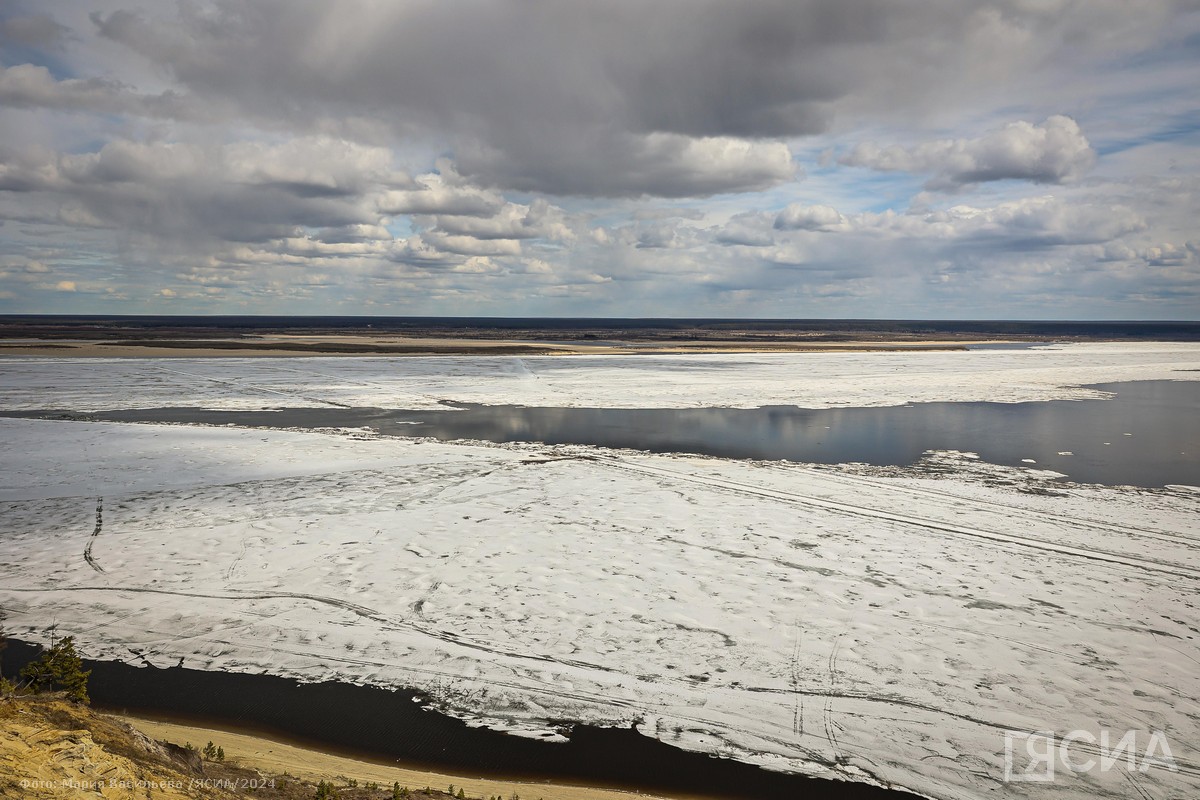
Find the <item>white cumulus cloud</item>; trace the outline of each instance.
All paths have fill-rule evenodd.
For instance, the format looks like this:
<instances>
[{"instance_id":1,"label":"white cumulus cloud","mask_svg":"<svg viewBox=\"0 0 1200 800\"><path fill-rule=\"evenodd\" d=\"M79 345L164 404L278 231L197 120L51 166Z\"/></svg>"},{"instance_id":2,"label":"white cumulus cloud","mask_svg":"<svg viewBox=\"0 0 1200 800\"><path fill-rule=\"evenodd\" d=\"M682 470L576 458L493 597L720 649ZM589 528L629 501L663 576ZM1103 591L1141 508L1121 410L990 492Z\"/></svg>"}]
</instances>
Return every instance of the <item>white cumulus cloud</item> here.
<instances>
[{"instance_id":1,"label":"white cumulus cloud","mask_svg":"<svg viewBox=\"0 0 1200 800\"><path fill-rule=\"evenodd\" d=\"M1096 153L1074 119L1057 114L1038 125L1019 120L975 139L946 139L922 143L911 147L891 146L884 147L872 142L861 143L838 161L844 165L865 167L877 170L932 174L926 187L933 189L955 189L970 184L1007 179L1016 179L1045 184L1066 183L1080 179L1095 163Z\"/></svg>"}]
</instances>

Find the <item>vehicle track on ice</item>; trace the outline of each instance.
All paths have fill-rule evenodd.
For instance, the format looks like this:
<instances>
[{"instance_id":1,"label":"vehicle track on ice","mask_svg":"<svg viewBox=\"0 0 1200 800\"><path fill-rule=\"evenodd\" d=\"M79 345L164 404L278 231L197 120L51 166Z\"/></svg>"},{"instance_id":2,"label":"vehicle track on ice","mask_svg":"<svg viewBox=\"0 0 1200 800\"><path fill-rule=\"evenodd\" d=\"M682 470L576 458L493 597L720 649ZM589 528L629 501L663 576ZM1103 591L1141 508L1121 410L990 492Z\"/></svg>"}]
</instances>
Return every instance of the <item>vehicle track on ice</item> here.
<instances>
[{"instance_id":1,"label":"vehicle track on ice","mask_svg":"<svg viewBox=\"0 0 1200 800\"><path fill-rule=\"evenodd\" d=\"M331 597L306 593L279 591L265 592L230 590L224 593L206 593L144 587L86 585L82 586L24 587L10 589L16 592L85 592L92 591L153 594L216 600L304 600L341 609L380 624L382 630L408 631L424 635L447 644L487 653L491 655L552 664L567 667L604 672L615 672L613 668L583 660L555 657L529 652L518 652L490 645L450 631L391 617L371 608Z\"/></svg>"},{"instance_id":2,"label":"vehicle track on ice","mask_svg":"<svg viewBox=\"0 0 1200 800\"><path fill-rule=\"evenodd\" d=\"M95 528L89 537L88 542L84 549L83 556L86 562L96 571L103 574L105 570L97 564L92 555L92 550L96 539L101 532L102 528L103 497L97 497Z\"/></svg>"},{"instance_id":3,"label":"vehicle track on ice","mask_svg":"<svg viewBox=\"0 0 1200 800\"><path fill-rule=\"evenodd\" d=\"M884 481L852 473L839 473L821 469L806 468L804 472L837 485L861 484L883 489L891 494L970 503L1004 512L1019 511L1024 517L1036 517L1052 523L1066 523L1073 526L1115 535L1150 538L1195 549L1200 549L1200 538L1089 518L1075 517L1044 510L1011 506L997 501L965 496L932 488L890 484Z\"/></svg>"},{"instance_id":4,"label":"vehicle track on ice","mask_svg":"<svg viewBox=\"0 0 1200 800\"><path fill-rule=\"evenodd\" d=\"M299 391L287 391L260 386L250 383L175 369L153 364L148 364L151 368L172 374L205 380L219 385L231 387L242 390L247 389L294 399L298 398L325 405L341 408L351 408L346 404L319 397L310 396Z\"/></svg>"},{"instance_id":5,"label":"vehicle track on ice","mask_svg":"<svg viewBox=\"0 0 1200 800\"><path fill-rule=\"evenodd\" d=\"M8 590L18 592L64 592L89 591L126 592L227 600L302 599L339 608L383 624L383 630L409 630L425 634L444 642L524 661L532 660L587 670L614 672L611 668L578 660L557 658L531 653L514 652L463 639L454 634L394 620L371 608L324 596L289 592L235 592L215 594L137 587L101 586L18 588ZM843 749L834 729L833 701L840 700L918 711L1000 731L1012 730L1011 723L995 721L931 705L897 695L877 694L843 688L837 664L840 635L829 657L829 688L823 691L802 688L798 685L778 686L741 686L741 691L809 698L823 703L823 735L811 733L833 748L832 758L825 760L812 750L808 755L831 765L844 763L851 754ZM628 699L603 692L574 687L569 689L552 681L526 675L521 679L490 678L488 683L519 691L535 692L561 700L641 711L668 708L670 704L653 698ZM345 656L340 654L293 650L276 644L266 649L270 652L313 658L319 661L380 668L399 667L411 673L463 681L462 675L454 671ZM715 724L712 719L671 708L670 717L710 728ZM1176 756L1175 762L1180 772L1200 777L1200 765ZM794 728L788 737L759 732L764 739L783 746L795 746L795 734ZM1086 743L1072 743L1083 752L1100 755L1099 749ZM213 636L212 641L233 647L236 643Z\"/></svg>"},{"instance_id":6,"label":"vehicle track on ice","mask_svg":"<svg viewBox=\"0 0 1200 800\"><path fill-rule=\"evenodd\" d=\"M727 491L747 496L764 498L794 505L831 511L841 514L902 524L923 530L990 542L1105 563L1142 572L1151 572L1200 581L1200 570L1182 565L1137 558L1107 551L1054 543L1022 536L963 526L901 513L885 511L773 489L768 489L723 478L702 476L644 464L632 464L622 459L606 456L596 456L594 461L618 469L649 476L698 485L709 489Z\"/></svg>"}]
</instances>

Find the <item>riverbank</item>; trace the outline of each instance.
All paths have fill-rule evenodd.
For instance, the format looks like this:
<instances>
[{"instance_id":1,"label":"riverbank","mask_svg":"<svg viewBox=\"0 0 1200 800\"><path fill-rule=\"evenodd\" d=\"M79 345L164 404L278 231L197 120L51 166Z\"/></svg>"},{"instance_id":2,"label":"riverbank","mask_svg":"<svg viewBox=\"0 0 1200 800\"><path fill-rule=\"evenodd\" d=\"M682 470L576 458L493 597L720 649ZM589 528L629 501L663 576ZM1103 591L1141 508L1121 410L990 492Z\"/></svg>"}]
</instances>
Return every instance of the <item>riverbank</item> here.
<instances>
[{"instance_id":1,"label":"riverbank","mask_svg":"<svg viewBox=\"0 0 1200 800\"><path fill-rule=\"evenodd\" d=\"M120 718L151 738L179 744L213 741L222 747L229 760L239 765L271 774L287 774L313 782L351 778L362 784L373 782L387 787L397 782L403 786L444 788L453 785L472 797L518 796L548 800L684 800L691 795L675 794L647 794L550 782L510 781L446 772L422 770L390 763L382 759L354 758L228 726L206 726L131 714L120 714Z\"/></svg>"},{"instance_id":2,"label":"riverbank","mask_svg":"<svg viewBox=\"0 0 1200 800\"><path fill-rule=\"evenodd\" d=\"M321 797L338 800L475 800L498 795L471 792L479 784L450 784L439 780L445 776L414 772L375 769L349 760L326 759L317 751L299 751L291 758L257 758L255 751L264 747L273 754L279 746L215 730L173 726L133 725L128 718L102 713L69 699L64 693L14 694L0 694L0 721L7 736L0 737L0 797L54 800L90 800L99 796L111 800L303 800ZM620 800L629 796L558 794L553 786L521 785L530 800ZM521 796L514 790L508 798Z\"/></svg>"},{"instance_id":3,"label":"riverbank","mask_svg":"<svg viewBox=\"0 0 1200 800\"><path fill-rule=\"evenodd\" d=\"M240 753L279 763L283 770L299 777L330 777L323 772L347 761L363 764L360 781L381 781L374 769L401 770L418 777L411 785L463 784L469 793L491 796L485 786L558 787L555 792L587 791L601 794L555 794L531 788L528 794L515 787L500 795L585 800L611 800L637 794L675 798L737 798L745 800L803 796L815 800L894 800L915 795L868 785L769 771L744 762L682 750L628 728L618 729L583 725L563 726L567 741L543 741L478 727L429 709L426 697L419 692L333 682L303 683L270 675L137 666L120 661L84 660L91 673L88 689L96 708L139 723L175 726L156 729L194 743L211 739L235 757ZM4 654L4 672L10 675L40 654L39 646L10 638ZM305 753L315 753L303 775L286 764L305 764ZM246 736L231 750L234 735Z\"/></svg>"},{"instance_id":4,"label":"riverbank","mask_svg":"<svg viewBox=\"0 0 1200 800\"><path fill-rule=\"evenodd\" d=\"M550 355L725 354L957 350L985 344L1085 341L1195 341L1200 339L1200 324L1149 322L1060 322L878 320L629 319L418 317L92 316L0 315L0 355L51 357L143 358L152 357L192 358L233 355L239 357L481 355L524 356Z\"/></svg>"}]
</instances>

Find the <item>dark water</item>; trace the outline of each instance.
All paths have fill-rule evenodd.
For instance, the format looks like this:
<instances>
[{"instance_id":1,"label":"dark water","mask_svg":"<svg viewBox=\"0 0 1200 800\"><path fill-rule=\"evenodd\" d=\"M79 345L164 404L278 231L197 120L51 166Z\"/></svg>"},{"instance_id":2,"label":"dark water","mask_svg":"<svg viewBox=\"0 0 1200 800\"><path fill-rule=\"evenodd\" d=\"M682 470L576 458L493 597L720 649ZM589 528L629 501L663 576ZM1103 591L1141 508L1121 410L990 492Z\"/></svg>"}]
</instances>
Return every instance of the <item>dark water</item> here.
<instances>
[{"instance_id":1,"label":"dark water","mask_svg":"<svg viewBox=\"0 0 1200 800\"><path fill-rule=\"evenodd\" d=\"M288 738L351 756L381 758L408 766L532 780L555 778L636 791L663 791L707 797L750 798L812 798L816 800L879 800L916 797L907 793L767 771L748 764L681 750L632 730L574 726L568 743L548 743L468 726L460 720L421 708L416 692L338 683L302 684L276 676L131 666L123 662L85 661L92 672L88 690L94 703L102 708L143 712L202 723L224 724ZM4 654L4 673L11 675L41 652L36 646L10 639Z\"/></svg>"},{"instance_id":2,"label":"dark water","mask_svg":"<svg viewBox=\"0 0 1200 800\"><path fill-rule=\"evenodd\" d=\"M914 464L929 449L951 449L975 452L990 463L1053 469L1078 482L1153 487L1175 484L1200 485L1200 382L1149 381L1100 385L1096 387L1117 394L1113 399L1014 403L923 403L899 407L824 409L773 407L754 409L577 409L500 406L465 406L461 410L419 411L376 409L287 409L257 412L227 412L188 408L138 410L68 415L72 418L152 422L168 421L267 427L368 427L389 435L558 444L583 444L661 452L695 453L722 457L824 463L863 462L881 466ZM20 416L48 416L51 411Z\"/></svg>"},{"instance_id":3,"label":"dark water","mask_svg":"<svg viewBox=\"0 0 1200 800\"><path fill-rule=\"evenodd\" d=\"M291 316L40 315L0 315L0 338L22 335L20 331L49 332L71 330L94 336L152 336L167 331L213 336L244 332L373 332L504 335L519 332L552 335L571 341L594 338L623 339L625 334L639 332L664 336L712 335L727 332L801 334L829 339L860 334L919 336L985 336L1049 338L1083 338L1200 341L1200 321L1057 321L953 320L657 318L447 317Z\"/></svg>"}]
</instances>

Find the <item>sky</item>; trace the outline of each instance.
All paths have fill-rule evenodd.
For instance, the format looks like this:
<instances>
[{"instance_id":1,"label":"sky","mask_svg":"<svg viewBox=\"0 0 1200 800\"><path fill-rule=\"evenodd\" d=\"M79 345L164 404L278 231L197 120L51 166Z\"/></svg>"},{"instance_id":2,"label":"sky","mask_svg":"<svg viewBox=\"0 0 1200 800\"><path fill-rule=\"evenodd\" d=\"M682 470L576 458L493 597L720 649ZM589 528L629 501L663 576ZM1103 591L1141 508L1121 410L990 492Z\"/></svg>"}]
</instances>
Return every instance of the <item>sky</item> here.
<instances>
[{"instance_id":1,"label":"sky","mask_svg":"<svg viewBox=\"0 0 1200 800\"><path fill-rule=\"evenodd\" d=\"M160 0L1 0L0 5L0 313L385 315L1007 319L1200 319L1200 0L406 0Z\"/></svg>"}]
</instances>

